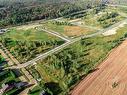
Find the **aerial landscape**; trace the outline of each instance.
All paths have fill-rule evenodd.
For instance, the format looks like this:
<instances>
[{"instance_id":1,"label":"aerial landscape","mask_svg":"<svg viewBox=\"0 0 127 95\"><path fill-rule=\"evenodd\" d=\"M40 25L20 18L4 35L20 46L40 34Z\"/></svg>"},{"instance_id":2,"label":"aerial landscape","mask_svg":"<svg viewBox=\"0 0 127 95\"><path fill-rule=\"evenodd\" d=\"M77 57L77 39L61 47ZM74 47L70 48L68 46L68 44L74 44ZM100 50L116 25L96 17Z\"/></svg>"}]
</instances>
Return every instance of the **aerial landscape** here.
<instances>
[{"instance_id":1,"label":"aerial landscape","mask_svg":"<svg viewBox=\"0 0 127 95\"><path fill-rule=\"evenodd\" d=\"M126 76L127 68L127 4L127 0L0 0L0 95L127 95L127 74Z\"/></svg>"}]
</instances>

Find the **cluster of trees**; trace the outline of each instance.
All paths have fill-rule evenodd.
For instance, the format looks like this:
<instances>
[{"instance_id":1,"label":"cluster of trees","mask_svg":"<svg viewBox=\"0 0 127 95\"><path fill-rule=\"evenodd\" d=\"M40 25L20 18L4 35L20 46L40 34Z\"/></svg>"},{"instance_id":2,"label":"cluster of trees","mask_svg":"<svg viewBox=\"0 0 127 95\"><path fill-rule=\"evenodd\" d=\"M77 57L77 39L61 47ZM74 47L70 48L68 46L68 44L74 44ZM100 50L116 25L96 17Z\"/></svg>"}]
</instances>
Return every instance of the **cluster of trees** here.
<instances>
[{"instance_id":1,"label":"cluster of trees","mask_svg":"<svg viewBox=\"0 0 127 95\"><path fill-rule=\"evenodd\" d=\"M86 16L87 12L88 11L82 11L80 12L75 13L65 16L65 18L67 18L72 19L84 17L85 14Z\"/></svg>"},{"instance_id":2,"label":"cluster of trees","mask_svg":"<svg viewBox=\"0 0 127 95\"><path fill-rule=\"evenodd\" d=\"M5 59L0 55L0 63L2 63Z\"/></svg>"},{"instance_id":3,"label":"cluster of trees","mask_svg":"<svg viewBox=\"0 0 127 95\"><path fill-rule=\"evenodd\" d=\"M74 4L66 3L62 3L60 7L59 4L42 5L41 5L29 7L22 7L18 6L2 9L0 9L1 10L0 13L0 27L3 27L8 25L12 25L19 24L31 21L44 19L48 19L55 18L66 15L70 13L76 12L77 11L82 10L82 8L78 6L77 6Z\"/></svg>"},{"instance_id":4,"label":"cluster of trees","mask_svg":"<svg viewBox=\"0 0 127 95\"><path fill-rule=\"evenodd\" d=\"M98 18L97 20L100 24L100 26L101 24L103 28L109 27L109 26L114 24L115 23L119 21L119 18L116 18L120 15L116 12L107 13L109 12L106 13L108 14L105 14Z\"/></svg>"},{"instance_id":5,"label":"cluster of trees","mask_svg":"<svg viewBox=\"0 0 127 95\"><path fill-rule=\"evenodd\" d=\"M72 26L72 24L68 22L64 21L53 21L50 23L57 25L65 25Z\"/></svg>"},{"instance_id":6,"label":"cluster of trees","mask_svg":"<svg viewBox=\"0 0 127 95\"><path fill-rule=\"evenodd\" d=\"M3 38L2 41L3 45L8 48L13 55L19 60L19 62L23 63L31 59L36 57L36 55L41 53L44 52L45 52L50 49L64 42L62 41L57 40L45 41L15 41L10 38Z\"/></svg>"},{"instance_id":7,"label":"cluster of trees","mask_svg":"<svg viewBox=\"0 0 127 95\"><path fill-rule=\"evenodd\" d=\"M77 12L76 12L68 15L64 17L67 18L72 19L79 18L83 18L81 17L86 18L87 16L88 14L89 16L89 10L85 10ZM104 4L99 4L98 6L90 7L86 9L92 9L92 13L91 11L92 14L96 14L105 9L106 7L106 5Z\"/></svg>"},{"instance_id":8,"label":"cluster of trees","mask_svg":"<svg viewBox=\"0 0 127 95\"><path fill-rule=\"evenodd\" d=\"M112 12L110 13L106 12L108 13L103 15L98 19L99 22L109 19L114 18L120 15L116 12Z\"/></svg>"},{"instance_id":9,"label":"cluster of trees","mask_svg":"<svg viewBox=\"0 0 127 95\"><path fill-rule=\"evenodd\" d=\"M20 82L20 81L17 76L15 72L12 70L4 70L0 72L0 86L1 88L2 84L8 84L9 86L13 85L11 88L12 89L9 89L5 91L4 92L2 95L16 95L23 91L25 88L26 87L22 87L18 88L15 86L14 85L16 83Z\"/></svg>"},{"instance_id":10,"label":"cluster of trees","mask_svg":"<svg viewBox=\"0 0 127 95\"><path fill-rule=\"evenodd\" d=\"M68 15L72 13L80 11L85 9L89 9L93 7L93 3L88 3L90 2L94 2L90 0L86 1L85 0L85 5L83 4L78 4L78 0L76 3L70 3L70 1L68 2L64 2L44 4L41 2L40 4L36 2L32 3L33 4L27 3L26 4L23 2L18 2L18 3L16 2L9 5L3 4L5 5L0 5L1 6L0 11L0 27L4 27L9 25L13 25L25 23L31 21L45 19L50 19L59 17ZM94 8L96 5L101 6L103 5L101 3L96 3L98 4L94 4ZM75 17L82 17L83 15L81 14L77 14L79 15Z\"/></svg>"}]
</instances>

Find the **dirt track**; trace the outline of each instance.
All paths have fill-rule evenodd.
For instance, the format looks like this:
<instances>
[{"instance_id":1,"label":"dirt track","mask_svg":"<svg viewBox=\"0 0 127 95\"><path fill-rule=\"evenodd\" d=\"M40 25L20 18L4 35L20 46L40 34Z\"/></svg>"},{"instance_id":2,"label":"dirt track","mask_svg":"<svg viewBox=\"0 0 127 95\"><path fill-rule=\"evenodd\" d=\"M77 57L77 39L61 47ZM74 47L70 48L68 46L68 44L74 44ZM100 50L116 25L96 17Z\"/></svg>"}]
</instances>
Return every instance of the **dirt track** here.
<instances>
[{"instance_id":1,"label":"dirt track","mask_svg":"<svg viewBox=\"0 0 127 95\"><path fill-rule=\"evenodd\" d=\"M94 72L90 74L78 84L72 92L72 95L127 95L127 40L126 40L117 48L112 51L107 59L103 62L97 67L99 69ZM119 84L115 87L113 87L114 82L115 83Z\"/></svg>"}]
</instances>

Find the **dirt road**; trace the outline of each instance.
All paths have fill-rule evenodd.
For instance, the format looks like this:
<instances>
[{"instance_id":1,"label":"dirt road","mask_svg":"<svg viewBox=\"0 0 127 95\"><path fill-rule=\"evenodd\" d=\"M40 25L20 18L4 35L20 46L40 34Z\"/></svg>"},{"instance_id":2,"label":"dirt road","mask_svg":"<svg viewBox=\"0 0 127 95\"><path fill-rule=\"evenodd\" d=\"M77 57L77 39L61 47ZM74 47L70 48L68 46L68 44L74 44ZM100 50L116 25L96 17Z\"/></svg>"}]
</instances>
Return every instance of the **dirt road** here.
<instances>
[{"instance_id":1,"label":"dirt road","mask_svg":"<svg viewBox=\"0 0 127 95\"><path fill-rule=\"evenodd\" d=\"M97 67L99 69L94 72L90 74L79 83L73 90L71 95L127 95L127 40L126 40L118 47L113 50L112 51L109 55L108 58Z\"/></svg>"}]
</instances>

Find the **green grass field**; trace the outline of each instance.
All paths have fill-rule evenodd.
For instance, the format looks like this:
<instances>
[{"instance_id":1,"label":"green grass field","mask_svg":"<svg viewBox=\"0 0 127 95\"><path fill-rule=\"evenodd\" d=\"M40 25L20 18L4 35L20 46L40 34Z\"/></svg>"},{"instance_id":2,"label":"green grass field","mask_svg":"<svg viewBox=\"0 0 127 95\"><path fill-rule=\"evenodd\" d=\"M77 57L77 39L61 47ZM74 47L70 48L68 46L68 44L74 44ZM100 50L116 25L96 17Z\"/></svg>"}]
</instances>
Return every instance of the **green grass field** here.
<instances>
[{"instance_id":1,"label":"green grass field","mask_svg":"<svg viewBox=\"0 0 127 95\"><path fill-rule=\"evenodd\" d=\"M43 41L56 40L60 40L60 39L51 35L46 33L47 32L41 31L39 31L35 29L31 29L25 30L21 29L23 30L18 30L14 28L14 29L7 30L9 31L3 35L1 36L5 37L10 38L16 41Z\"/></svg>"}]
</instances>

